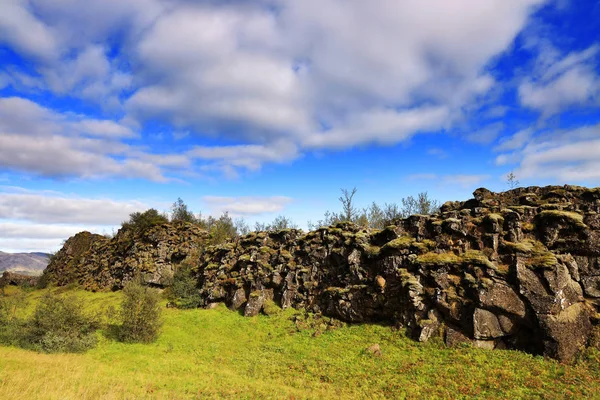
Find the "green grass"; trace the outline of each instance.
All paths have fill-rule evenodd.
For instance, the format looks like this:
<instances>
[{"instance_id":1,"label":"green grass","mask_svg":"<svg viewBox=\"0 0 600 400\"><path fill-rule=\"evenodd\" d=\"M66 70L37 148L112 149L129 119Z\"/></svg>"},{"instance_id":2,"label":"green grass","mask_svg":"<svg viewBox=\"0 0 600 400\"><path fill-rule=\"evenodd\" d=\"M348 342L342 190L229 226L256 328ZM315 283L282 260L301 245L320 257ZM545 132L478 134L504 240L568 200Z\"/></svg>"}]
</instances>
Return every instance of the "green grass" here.
<instances>
[{"instance_id":1,"label":"green grass","mask_svg":"<svg viewBox=\"0 0 600 400\"><path fill-rule=\"evenodd\" d=\"M40 354L11 347L0 347L0 399L117 399L272 398L278 399L329 398L496 398L597 398L600 388L598 353L590 353L591 359L571 366L513 351L488 351L466 347L449 349L438 341L423 344L408 339L401 333L379 325L357 325L339 328L316 335L311 329L298 331L290 318L296 311L288 310L273 315L246 318L221 306L211 310L164 310L165 325L161 336L155 344L122 344L101 335L99 346L85 354ZM96 309L119 304L120 293L90 293L78 291L73 293ZM378 343L383 354L379 357L368 353L365 348ZM29 293L31 308L42 292Z\"/></svg>"}]
</instances>

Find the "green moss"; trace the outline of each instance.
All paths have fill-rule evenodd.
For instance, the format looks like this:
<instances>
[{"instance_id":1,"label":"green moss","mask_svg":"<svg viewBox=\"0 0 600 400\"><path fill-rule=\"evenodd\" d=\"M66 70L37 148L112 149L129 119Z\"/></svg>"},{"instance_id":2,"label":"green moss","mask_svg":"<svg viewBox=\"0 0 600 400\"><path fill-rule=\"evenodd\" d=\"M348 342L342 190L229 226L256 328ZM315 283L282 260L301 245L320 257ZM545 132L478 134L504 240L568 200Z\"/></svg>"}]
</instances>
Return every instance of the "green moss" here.
<instances>
[{"instance_id":1,"label":"green moss","mask_svg":"<svg viewBox=\"0 0 600 400\"><path fill-rule=\"evenodd\" d=\"M273 316L278 314L283 311L282 310L273 300L266 300L264 303L262 311L263 311L263 313L269 316Z\"/></svg>"},{"instance_id":2,"label":"green moss","mask_svg":"<svg viewBox=\"0 0 600 400\"><path fill-rule=\"evenodd\" d=\"M440 253L430 252L425 254L419 255L416 262L425 265L445 265L460 264L462 260L459 257L452 253Z\"/></svg>"},{"instance_id":3,"label":"green moss","mask_svg":"<svg viewBox=\"0 0 600 400\"><path fill-rule=\"evenodd\" d=\"M466 281L471 284L475 284L477 283L477 279L472 275L468 273L465 272L464 275L465 282Z\"/></svg>"},{"instance_id":4,"label":"green moss","mask_svg":"<svg viewBox=\"0 0 600 400\"><path fill-rule=\"evenodd\" d=\"M477 265L484 266L491 268L495 268L494 264L493 264L485 254L480 251L474 250L469 250L464 253L461 257L464 263Z\"/></svg>"},{"instance_id":5,"label":"green moss","mask_svg":"<svg viewBox=\"0 0 600 400\"><path fill-rule=\"evenodd\" d=\"M329 287L325 290L328 292L338 294L344 294L349 292L350 290L349 288L333 287Z\"/></svg>"},{"instance_id":6,"label":"green moss","mask_svg":"<svg viewBox=\"0 0 600 400\"><path fill-rule=\"evenodd\" d=\"M380 253L381 249L380 247L367 244L366 244L362 246L362 247L366 254L371 257L377 257Z\"/></svg>"},{"instance_id":7,"label":"green moss","mask_svg":"<svg viewBox=\"0 0 600 400\"><path fill-rule=\"evenodd\" d=\"M533 250L534 246L533 241L529 240L523 240L525 241L517 242L512 242L506 241L502 242L503 246L510 251L515 252L526 254L530 254Z\"/></svg>"},{"instance_id":8,"label":"green moss","mask_svg":"<svg viewBox=\"0 0 600 400\"><path fill-rule=\"evenodd\" d=\"M285 250L281 250L279 254L280 254L280 256L288 260L291 260L293 257L289 251Z\"/></svg>"},{"instance_id":9,"label":"green moss","mask_svg":"<svg viewBox=\"0 0 600 400\"><path fill-rule=\"evenodd\" d=\"M540 213L540 218L551 219L557 219L566 220L578 226L585 227L587 226L583 222L583 215L575 212L571 212L559 210L545 210Z\"/></svg>"},{"instance_id":10,"label":"green moss","mask_svg":"<svg viewBox=\"0 0 600 400\"><path fill-rule=\"evenodd\" d=\"M494 213L490 213L485 216L485 220L496 223L501 223L504 221L504 217L502 215Z\"/></svg>"},{"instance_id":11,"label":"green moss","mask_svg":"<svg viewBox=\"0 0 600 400\"><path fill-rule=\"evenodd\" d=\"M535 226L533 223L527 222L525 222L521 224L522 231L527 232L532 232L535 230Z\"/></svg>"},{"instance_id":12,"label":"green moss","mask_svg":"<svg viewBox=\"0 0 600 400\"><path fill-rule=\"evenodd\" d=\"M555 255L546 248L541 242L537 241L531 241L532 245L532 249L530 253L530 257L526 258L523 262L525 266L533 269L542 268L551 268L558 264L558 261Z\"/></svg>"},{"instance_id":13,"label":"green moss","mask_svg":"<svg viewBox=\"0 0 600 400\"><path fill-rule=\"evenodd\" d=\"M384 249L408 249L415 241L414 237L408 236L402 236L387 243L381 248Z\"/></svg>"},{"instance_id":14,"label":"green moss","mask_svg":"<svg viewBox=\"0 0 600 400\"><path fill-rule=\"evenodd\" d=\"M215 270L219 268L220 264L214 263L210 263L204 268L207 270Z\"/></svg>"},{"instance_id":15,"label":"green moss","mask_svg":"<svg viewBox=\"0 0 600 400\"><path fill-rule=\"evenodd\" d=\"M248 262L252 259L251 258L250 254L244 254L239 257L240 262L241 261Z\"/></svg>"}]
</instances>

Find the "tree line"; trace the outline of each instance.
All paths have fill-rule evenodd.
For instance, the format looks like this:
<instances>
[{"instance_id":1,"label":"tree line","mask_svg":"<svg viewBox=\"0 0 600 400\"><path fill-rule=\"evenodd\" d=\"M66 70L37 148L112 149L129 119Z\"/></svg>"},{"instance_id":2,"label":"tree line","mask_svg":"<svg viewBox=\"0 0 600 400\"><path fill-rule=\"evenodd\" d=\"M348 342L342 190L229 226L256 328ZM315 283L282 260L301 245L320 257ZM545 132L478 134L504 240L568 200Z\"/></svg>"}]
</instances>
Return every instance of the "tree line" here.
<instances>
[{"instance_id":1,"label":"tree line","mask_svg":"<svg viewBox=\"0 0 600 400\"><path fill-rule=\"evenodd\" d=\"M252 229L244 218L233 218L225 211L220 217L206 216L191 211L182 199L178 198L172 205L169 213L161 213L155 209L149 209L143 212L135 212L131 214L129 220L122 223L123 227L138 233L142 233L150 227L159 224L170 222L186 222L194 224L209 232L210 240L213 244L219 244L254 231L276 231L284 229L297 229L298 225L290 219L282 215L277 216L271 223L256 222ZM427 192L418 193L416 197L410 196L401 199L400 203L386 203L382 205L372 202L367 208L358 208L355 203L356 187L351 190L341 189L341 195L338 199L342 208L338 211L325 211L323 218L314 222L308 221L307 226L312 230L342 222L351 222L365 228L374 229L382 229L391 224L396 220L416 214L430 214L438 212L440 205L438 201L430 198Z\"/></svg>"}]
</instances>

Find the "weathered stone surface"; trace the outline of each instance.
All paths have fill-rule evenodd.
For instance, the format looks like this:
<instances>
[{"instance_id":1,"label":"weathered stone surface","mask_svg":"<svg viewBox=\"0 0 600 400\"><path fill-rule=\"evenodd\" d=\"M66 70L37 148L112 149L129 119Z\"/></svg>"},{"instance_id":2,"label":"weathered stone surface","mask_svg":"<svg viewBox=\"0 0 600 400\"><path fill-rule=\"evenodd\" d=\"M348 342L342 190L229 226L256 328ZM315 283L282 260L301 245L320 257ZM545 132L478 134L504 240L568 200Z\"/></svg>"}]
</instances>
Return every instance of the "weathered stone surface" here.
<instances>
[{"instance_id":1,"label":"weathered stone surface","mask_svg":"<svg viewBox=\"0 0 600 400\"><path fill-rule=\"evenodd\" d=\"M582 282L583 289L586 295L590 297L596 298L600 298L600 276L588 276L584 278L583 277Z\"/></svg>"},{"instance_id":2,"label":"weathered stone surface","mask_svg":"<svg viewBox=\"0 0 600 400\"><path fill-rule=\"evenodd\" d=\"M117 289L135 274L140 273L149 284L166 286L173 271L184 261L193 265L204 306L220 302L249 316L259 314L268 298L283 308L294 307L348 322L382 322L404 327L414 339L425 341L446 327L445 339L448 344L467 342L483 348L517 348L569 361L585 343L594 322L591 317L600 305L600 190L573 186L523 187L500 194L479 188L470 201L445 203L439 214L413 216L398 220L381 231L368 230L347 222L306 233L293 229L276 232L254 232L223 245L207 246L207 232L191 224L163 224L137 236L123 229L112 239L81 234L69 240L45 273L58 285L77 282L92 290Z\"/></svg>"},{"instance_id":3,"label":"weathered stone surface","mask_svg":"<svg viewBox=\"0 0 600 400\"><path fill-rule=\"evenodd\" d=\"M590 320L591 310L583 303L577 303L563 310L557 314L540 315L539 318L541 326L545 336L544 342L546 355L567 362L572 361L578 352L587 344L592 327Z\"/></svg>"},{"instance_id":4,"label":"weathered stone surface","mask_svg":"<svg viewBox=\"0 0 600 400\"><path fill-rule=\"evenodd\" d=\"M10 285L19 286L27 286L34 287L38 284L40 277L38 276L32 276L19 274L7 271L5 271L0 278L0 288Z\"/></svg>"},{"instance_id":5,"label":"weathered stone surface","mask_svg":"<svg viewBox=\"0 0 600 400\"><path fill-rule=\"evenodd\" d=\"M505 334L496 315L489 311L477 308L474 313L473 318L473 330L475 339L492 339L504 336Z\"/></svg>"},{"instance_id":6,"label":"weathered stone surface","mask_svg":"<svg viewBox=\"0 0 600 400\"><path fill-rule=\"evenodd\" d=\"M48 275L49 283L60 285L76 282L91 290L120 289L125 283L139 273L145 282L157 286L168 285L176 266L184 261L195 261L205 246L208 233L193 224L180 222L171 224L162 224L154 226L144 232L138 233L126 228L121 228L113 239L87 232L82 232L70 238L52 260L44 272Z\"/></svg>"},{"instance_id":7,"label":"weathered stone surface","mask_svg":"<svg viewBox=\"0 0 600 400\"><path fill-rule=\"evenodd\" d=\"M494 283L491 287L483 289L479 292L479 299L481 306L488 309L492 309L522 317L524 317L526 313L526 306L519 296L509 285L502 283Z\"/></svg>"}]
</instances>

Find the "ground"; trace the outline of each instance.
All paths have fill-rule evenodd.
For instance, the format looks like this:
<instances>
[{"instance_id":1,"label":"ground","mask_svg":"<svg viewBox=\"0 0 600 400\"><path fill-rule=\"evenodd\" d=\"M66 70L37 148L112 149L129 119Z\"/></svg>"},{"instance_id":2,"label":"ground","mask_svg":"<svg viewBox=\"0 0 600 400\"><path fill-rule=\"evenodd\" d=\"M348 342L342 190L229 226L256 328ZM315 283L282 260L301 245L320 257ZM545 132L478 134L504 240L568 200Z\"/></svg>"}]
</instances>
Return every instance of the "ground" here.
<instances>
[{"instance_id":1,"label":"ground","mask_svg":"<svg viewBox=\"0 0 600 400\"><path fill-rule=\"evenodd\" d=\"M270 316L245 317L222 306L209 310L180 310L164 308L164 330L156 343L148 345L119 343L99 332L99 346L85 354L42 354L10 347L0 347L0 399L137 399L252 398L298 399L311 398L498 398L600 398L600 356L593 349L575 365L563 365L557 362L515 351L489 351L467 347L452 349L435 340L424 344L413 341L387 326L365 324L338 328L315 335L315 329L298 330L291 318L296 311L290 310ZM91 309L102 309L119 304L121 293L95 293L69 290L88 304ZM28 294L31 308L44 291L35 291ZM365 349L378 343L383 354L378 357Z\"/></svg>"}]
</instances>

